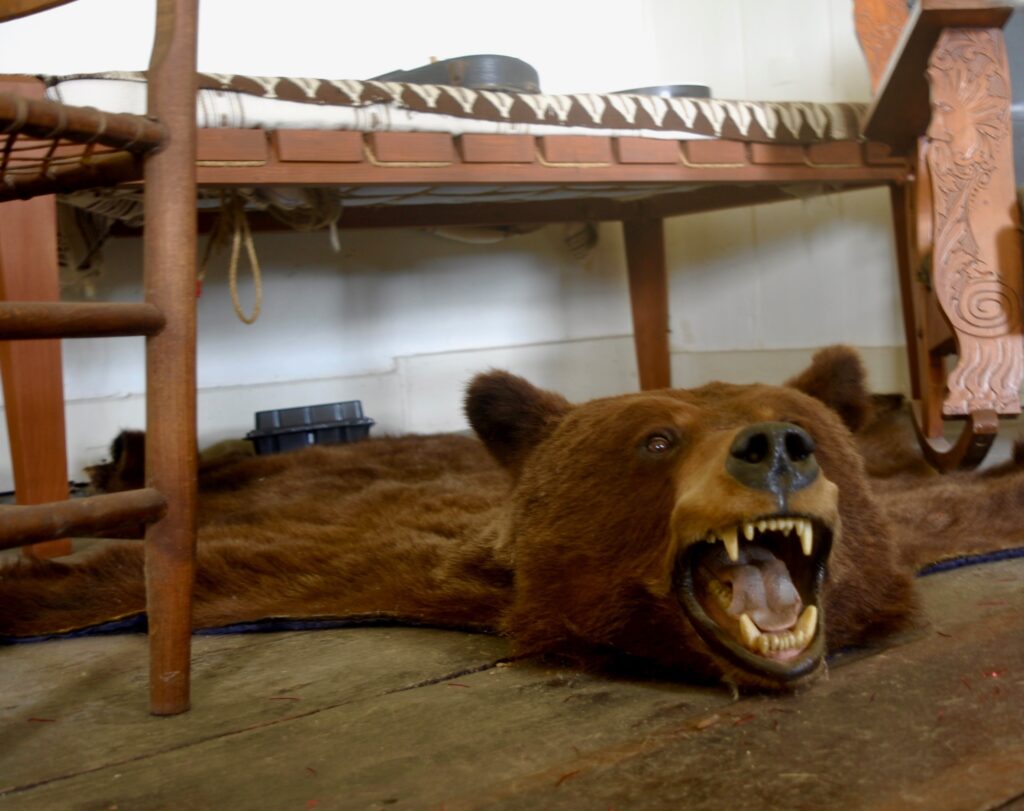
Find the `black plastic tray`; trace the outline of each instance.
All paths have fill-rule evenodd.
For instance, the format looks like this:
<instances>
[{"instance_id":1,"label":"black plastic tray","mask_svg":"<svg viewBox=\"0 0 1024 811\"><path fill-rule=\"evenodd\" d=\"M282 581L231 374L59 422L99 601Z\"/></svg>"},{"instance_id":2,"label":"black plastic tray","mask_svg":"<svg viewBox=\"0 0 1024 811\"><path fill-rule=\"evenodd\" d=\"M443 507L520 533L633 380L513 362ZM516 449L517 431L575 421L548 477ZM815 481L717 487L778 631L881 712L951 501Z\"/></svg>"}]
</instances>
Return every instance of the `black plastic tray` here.
<instances>
[{"instance_id":1,"label":"black plastic tray","mask_svg":"<svg viewBox=\"0 0 1024 811\"><path fill-rule=\"evenodd\" d=\"M348 443L366 439L375 420L363 416L361 400L262 411L255 414L256 429L247 433L246 438L253 442L257 454L262 455L293 451L314 445Z\"/></svg>"}]
</instances>

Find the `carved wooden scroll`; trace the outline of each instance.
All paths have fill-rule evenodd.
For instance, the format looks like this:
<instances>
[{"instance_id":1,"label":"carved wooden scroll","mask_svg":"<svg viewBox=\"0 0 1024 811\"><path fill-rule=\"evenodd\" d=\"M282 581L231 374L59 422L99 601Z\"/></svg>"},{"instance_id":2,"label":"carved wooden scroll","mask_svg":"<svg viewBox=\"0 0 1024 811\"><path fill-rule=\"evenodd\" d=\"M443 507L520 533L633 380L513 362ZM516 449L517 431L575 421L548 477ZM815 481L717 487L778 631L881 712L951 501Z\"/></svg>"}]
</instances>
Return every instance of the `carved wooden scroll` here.
<instances>
[{"instance_id":1,"label":"carved wooden scroll","mask_svg":"<svg viewBox=\"0 0 1024 811\"><path fill-rule=\"evenodd\" d=\"M906 0L854 0L854 20L856 33L869 68L872 91L876 91L886 70L889 60L908 18L908 9Z\"/></svg>"},{"instance_id":2,"label":"carved wooden scroll","mask_svg":"<svg viewBox=\"0 0 1024 811\"><path fill-rule=\"evenodd\" d=\"M1021 246L1012 152L1009 75L1001 29L946 29L932 54L928 70L932 110L927 159L933 194L934 239L932 285L955 336L960 361L947 380L947 394L942 410L945 415L964 415L989 408L1001 414L1019 413L1024 361L1021 322Z\"/></svg>"}]
</instances>

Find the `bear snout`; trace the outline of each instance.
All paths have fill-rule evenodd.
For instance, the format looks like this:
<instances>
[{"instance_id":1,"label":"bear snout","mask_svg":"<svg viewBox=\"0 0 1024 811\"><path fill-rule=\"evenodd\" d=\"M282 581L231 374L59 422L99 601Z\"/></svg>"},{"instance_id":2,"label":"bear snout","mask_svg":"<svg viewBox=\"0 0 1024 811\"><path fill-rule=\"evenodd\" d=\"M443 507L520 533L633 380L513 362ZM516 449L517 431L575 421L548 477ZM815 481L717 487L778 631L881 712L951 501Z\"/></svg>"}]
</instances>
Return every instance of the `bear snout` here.
<instances>
[{"instance_id":1,"label":"bear snout","mask_svg":"<svg viewBox=\"0 0 1024 811\"><path fill-rule=\"evenodd\" d=\"M788 495L813 484L819 473L819 466L814 454L815 446L812 437L797 425L787 422L762 422L747 427L737 434L729 450L725 465L730 476L745 486L755 490L771 492L778 501L780 511L785 512Z\"/></svg>"}]
</instances>

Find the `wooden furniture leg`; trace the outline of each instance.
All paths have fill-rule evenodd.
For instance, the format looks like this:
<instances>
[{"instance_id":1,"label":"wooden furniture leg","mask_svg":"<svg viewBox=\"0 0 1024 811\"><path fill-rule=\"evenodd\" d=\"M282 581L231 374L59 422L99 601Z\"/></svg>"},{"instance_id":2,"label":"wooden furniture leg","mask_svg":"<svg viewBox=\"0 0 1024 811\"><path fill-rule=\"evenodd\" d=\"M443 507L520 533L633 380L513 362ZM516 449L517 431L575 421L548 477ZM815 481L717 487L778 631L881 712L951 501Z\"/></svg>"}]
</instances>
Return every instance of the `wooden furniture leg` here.
<instances>
[{"instance_id":1,"label":"wooden furniture leg","mask_svg":"<svg viewBox=\"0 0 1024 811\"><path fill-rule=\"evenodd\" d=\"M146 580L150 643L150 682L151 712L161 716L188 710L192 592L195 568L197 464L196 427L196 210L195 157L196 153L195 98L196 0L161 0L158 6L157 35L178 28L171 48L154 50L148 75L149 113L168 127L169 139L162 151L147 158L145 172L145 243L144 266L146 300L166 315L166 328L146 340L147 405L146 484L167 496L167 515L149 526L146 535Z\"/></svg>"},{"instance_id":2,"label":"wooden furniture leg","mask_svg":"<svg viewBox=\"0 0 1024 811\"><path fill-rule=\"evenodd\" d=\"M671 377L668 332L668 298L663 219L639 219L623 221L630 294L640 386L643 390L671 387Z\"/></svg>"},{"instance_id":3,"label":"wooden furniture leg","mask_svg":"<svg viewBox=\"0 0 1024 811\"><path fill-rule=\"evenodd\" d=\"M921 272L914 303L917 381L919 398L915 406L916 425L926 457L940 470L971 467L980 462L998 430L998 416L1020 413L1020 389L1024 373L1021 315L1022 270L1018 207L1014 179L1010 117L1009 74L1002 32L999 28L952 28L944 30L932 53L927 74L930 88L932 116L928 132L919 149L915 223ZM951 444L941 436L942 418L966 418L959 440ZM959 361L947 377L942 357L955 348Z\"/></svg>"},{"instance_id":4,"label":"wooden furniture leg","mask_svg":"<svg viewBox=\"0 0 1024 811\"><path fill-rule=\"evenodd\" d=\"M61 348L60 340L0 341L0 362L17 504L39 504L68 498L68 486ZM0 301L58 301L59 296L56 240L56 204L53 195L0 204ZM43 542L23 547L23 554L38 557L51 557L69 554L72 550L71 540L64 539Z\"/></svg>"},{"instance_id":5,"label":"wooden furniture leg","mask_svg":"<svg viewBox=\"0 0 1024 811\"><path fill-rule=\"evenodd\" d=\"M906 349L908 357L912 398L918 401L921 397L921 388L918 345L920 328L915 309L915 295L917 262L916 253L911 250L911 239L912 233L910 221L914 214L911 202L912 187L902 183L890 185L890 199L893 224L899 286L902 307Z\"/></svg>"}]
</instances>

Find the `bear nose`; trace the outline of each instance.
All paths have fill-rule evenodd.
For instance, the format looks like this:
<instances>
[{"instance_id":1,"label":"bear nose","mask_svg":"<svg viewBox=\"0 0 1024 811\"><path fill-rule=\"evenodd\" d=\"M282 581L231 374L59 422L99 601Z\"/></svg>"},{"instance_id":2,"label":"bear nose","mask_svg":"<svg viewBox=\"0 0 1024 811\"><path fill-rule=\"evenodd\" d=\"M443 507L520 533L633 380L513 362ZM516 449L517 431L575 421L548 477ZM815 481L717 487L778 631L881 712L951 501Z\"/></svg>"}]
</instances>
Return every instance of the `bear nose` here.
<instances>
[{"instance_id":1,"label":"bear nose","mask_svg":"<svg viewBox=\"0 0 1024 811\"><path fill-rule=\"evenodd\" d=\"M787 495L810 485L817 477L819 469L814 453L814 442L810 435L797 425L786 422L765 422L752 425L739 432L733 441L726 464L727 472L739 482L753 489L768 491L777 497L780 511L785 511Z\"/></svg>"}]
</instances>

